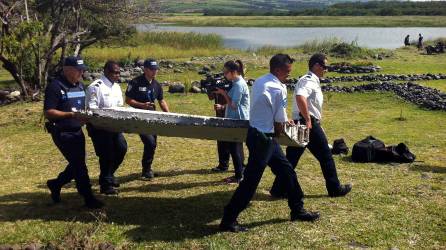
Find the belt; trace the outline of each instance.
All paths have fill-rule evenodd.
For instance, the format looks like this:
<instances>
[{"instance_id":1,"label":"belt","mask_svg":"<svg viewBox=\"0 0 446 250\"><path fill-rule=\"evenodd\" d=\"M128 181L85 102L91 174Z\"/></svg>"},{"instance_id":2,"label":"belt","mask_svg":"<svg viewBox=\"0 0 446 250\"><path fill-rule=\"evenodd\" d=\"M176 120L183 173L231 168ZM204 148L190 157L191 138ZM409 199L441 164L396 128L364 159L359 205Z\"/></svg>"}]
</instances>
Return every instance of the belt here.
<instances>
[{"instance_id":1,"label":"belt","mask_svg":"<svg viewBox=\"0 0 446 250\"><path fill-rule=\"evenodd\" d=\"M274 137L275 135L275 133L265 133L260 131L254 127L251 127L250 125L249 129L252 129L258 132L259 133L261 133L268 137Z\"/></svg>"}]
</instances>

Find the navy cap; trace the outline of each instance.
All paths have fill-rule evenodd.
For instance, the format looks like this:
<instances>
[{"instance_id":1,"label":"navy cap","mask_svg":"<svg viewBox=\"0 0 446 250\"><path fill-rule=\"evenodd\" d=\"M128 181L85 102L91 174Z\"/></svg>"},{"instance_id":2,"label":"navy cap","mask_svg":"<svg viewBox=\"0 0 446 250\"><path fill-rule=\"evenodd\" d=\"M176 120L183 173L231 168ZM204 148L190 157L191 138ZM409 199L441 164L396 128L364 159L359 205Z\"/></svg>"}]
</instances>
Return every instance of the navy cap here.
<instances>
[{"instance_id":1,"label":"navy cap","mask_svg":"<svg viewBox=\"0 0 446 250\"><path fill-rule=\"evenodd\" d=\"M65 58L63 66L71 66L76 68L79 70L86 70L87 68L85 64L84 63L83 59L79 56L70 56Z\"/></svg>"},{"instance_id":2,"label":"navy cap","mask_svg":"<svg viewBox=\"0 0 446 250\"><path fill-rule=\"evenodd\" d=\"M147 59L143 62L145 63L143 64L145 68L148 68L152 70L156 69L160 69L159 68L158 64L155 59Z\"/></svg>"}]
</instances>

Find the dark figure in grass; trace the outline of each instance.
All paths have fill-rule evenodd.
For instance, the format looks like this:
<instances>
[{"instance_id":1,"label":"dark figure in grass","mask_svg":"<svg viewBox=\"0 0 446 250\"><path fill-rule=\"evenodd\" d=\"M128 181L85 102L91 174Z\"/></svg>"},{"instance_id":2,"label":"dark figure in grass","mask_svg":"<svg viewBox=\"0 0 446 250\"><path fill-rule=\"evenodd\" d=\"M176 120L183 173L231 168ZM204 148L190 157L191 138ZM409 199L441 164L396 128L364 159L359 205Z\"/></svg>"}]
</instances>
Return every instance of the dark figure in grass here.
<instances>
[{"instance_id":1,"label":"dark figure in grass","mask_svg":"<svg viewBox=\"0 0 446 250\"><path fill-rule=\"evenodd\" d=\"M417 47L419 48L417 49L421 49L419 50L423 49L423 35L422 37L421 32L419 35Z\"/></svg>"},{"instance_id":2,"label":"dark figure in grass","mask_svg":"<svg viewBox=\"0 0 446 250\"><path fill-rule=\"evenodd\" d=\"M148 110L156 110L156 106L155 101L157 101L163 112L170 112L167 103L164 99L163 94L163 90L161 86L156 80L155 78L159 69L157 62L153 59L148 59L144 61L144 74L133 79L129 83L126 92L126 103L134 108ZM152 180L155 176L155 175L152 169L152 164L157 144L157 135L140 134L140 137L144 145L143 157L141 162L142 166L142 178L145 180Z\"/></svg>"},{"instance_id":3,"label":"dark figure in grass","mask_svg":"<svg viewBox=\"0 0 446 250\"><path fill-rule=\"evenodd\" d=\"M314 155L319 162L324 176L328 193L332 197L344 196L351 191L351 184L341 185L337 175L335 163L324 131L321 126L322 114L323 95L320 84L320 79L327 70L327 57L323 54L313 54L308 63L309 70L306 75L300 78L295 87L293 102L293 110L292 115L295 123L299 122L306 125L310 129L309 142L306 148ZM286 157L294 169L297 165L300 158L305 151L305 147L293 147L289 146L286 150ZM278 198L288 197L284 181L281 176L277 176L270 191L271 195Z\"/></svg>"},{"instance_id":4,"label":"dark figure in grass","mask_svg":"<svg viewBox=\"0 0 446 250\"><path fill-rule=\"evenodd\" d=\"M101 194L112 195L119 194L116 188L120 185L116 180L114 175L116 171L121 164L127 151L127 143L122 132L113 132L97 128L93 125L87 122L87 131L92 140L96 154L99 158L100 172L99 178L100 190ZM101 78L94 81L87 89L87 105L89 109L96 109L111 108L123 106L123 100L121 88L117 82L120 77L120 68L118 63L114 61L107 61L104 67L104 74Z\"/></svg>"},{"instance_id":5,"label":"dark figure in grass","mask_svg":"<svg viewBox=\"0 0 446 250\"><path fill-rule=\"evenodd\" d=\"M86 68L83 61L80 57L69 57L64 60L63 69L63 73L46 86L44 105L44 114L48 121L45 125L55 144L68 162L64 171L60 173L56 179L47 180L47 185L51 192L51 198L56 203L61 201L60 193L62 186L70 182L74 179L76 182L76 187L80 195L83 196L86 206L93 209L100 208L105 204L95 198L92 191L86 163L85 137L81 128L85 121L77 117L73 111L85 110L85 96L84 85L80 82L83 72Z\"/></svg>"},{"instance_id":6,"label":"dark figure in grass","mask_svg":"<svg viewBox=\"0 0 446 250\"><path fill-rule=\"evenodd\" d=\"M267 164L276 176L279 176L288 194L288 205L291 211L291 220L313 221L319 218L319 214L314 212L309 212L304 209L303 202L303 193L298 182L296 174L291 165L286 158L276 138L282 133L285 124L288 120L286 111L287 101L287 91L286 87L283 83L290 74L294 60L287 55L283 54L276 54L270 61L270 73L257 79L253 85L250 100L251 101L249 122L250 126L248 130L246 142L249 152L248 164L244 172L244 177L237 188L228 204L224 207L224 214L219 226L220 230L225 231L238 232L248 230L237 222L237 217L247 206L255 193Z\"/></svg>"},{"instance_id":7,"label":"dark figure in grass","mask_svg":"<svg viewBox=\"0 0 446 250\"><path fill-rule=\"evenodd\" d=\"M404 40L404 45L406 46L410 46L410 35L407 35Z\"/></svg>"}]
</instances>

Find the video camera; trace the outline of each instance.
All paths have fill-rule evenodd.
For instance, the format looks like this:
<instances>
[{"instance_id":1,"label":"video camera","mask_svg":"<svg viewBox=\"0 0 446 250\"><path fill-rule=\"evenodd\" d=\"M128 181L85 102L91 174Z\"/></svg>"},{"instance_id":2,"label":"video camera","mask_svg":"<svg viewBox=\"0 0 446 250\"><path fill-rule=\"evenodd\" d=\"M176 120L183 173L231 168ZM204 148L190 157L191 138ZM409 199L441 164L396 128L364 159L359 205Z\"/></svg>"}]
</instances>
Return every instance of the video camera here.
<instances>
[{"instance_id":1,"label":"video camera","mask_svg":"<svg viewBox=\"0 0 446 250\"><path fill-rule=\"evenodd\" d=\"M201 89L206 91L207 94L212 94L215 90L216 92L217 88L224 89L225 91L229 91L231 89L232 85L232 81L227 80L224 76L223 73L212 74L210 73L206 73L206 77L205 79L200 81L200 87Z\"/></svg>"}]
</instances>

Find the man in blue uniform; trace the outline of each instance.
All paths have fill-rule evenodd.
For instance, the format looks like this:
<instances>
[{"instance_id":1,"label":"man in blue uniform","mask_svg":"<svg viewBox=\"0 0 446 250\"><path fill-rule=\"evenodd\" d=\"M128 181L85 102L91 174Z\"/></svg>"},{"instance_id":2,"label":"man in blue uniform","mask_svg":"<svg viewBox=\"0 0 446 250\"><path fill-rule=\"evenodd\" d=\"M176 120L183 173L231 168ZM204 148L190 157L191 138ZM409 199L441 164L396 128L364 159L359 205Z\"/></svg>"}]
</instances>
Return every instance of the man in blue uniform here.
<instances>
[{"instance_id":1,"label":"man in blue uniform","mask_svg":"<svg viewBox=\"0 0 446 250\"><path fill-rule=\"evenodd\" d=\"M159 69L157 62L153 59L148 59L144 61L144 72L142 75L135 78L129 82L126 92L126 103L132 107L139 109L152 110L156 110L155 100L157 100L159 105L164 112L170 112L167 103L164 99L162 86L155 80L155 78ZM142 161L142 178L146 180L150 180L154 178L154 173L152 170L152 164L157 143L157 136L153 135L141 134L140 137L144 145L144 149Z\"/></svg>"},{"instance_id":2,"label":"man in blue uniform","mask_svg":"<svg viewBox=\"0 0 446 250\"><path fill-rule=\"evenodd\" d=\"M283 54L277 54L270 59L270 73L259 78L253 85L251 94L249 126L246 142L249 152L248 164L244 172L244 177L232 197L229 203L224 209L224 214L219 227L223 231L239 232L248 230L237 222L238 215L246 208L253 196L260 181L266 166L269 165L276 176L280 176L288 194L288 205L291 210L291 220L313 221L319 218L319 213L306 211L303 206L303 193L297 179L297 177L291 165L286 158L276 138L282 133L285 124L288 120L286 112L287 100L287 92L286 88L282 82L286 80L291 71L294 60L287 55Z\"/></svg>"},{"instance_id":3,"label":"man in blue uniform","mask_svg":"<svg viewBox=\"0 0 446 250\"><path fill-rule=\"evenodd\" d=\"M83 61L80 57L68 57L64 60L63 73L46 86L44 105L44 113L48 121L45 125L55 144L68 162L64 171L60 173L56 179L47 180L47 185L51 192L51 198L56 203L61 201L60 193L62 186L68 183L73 179L76 181L76 187L80 195L84 198L86 207L94 209L100 208L104 205L101 201L97 200L93 194L86 164L85 139L82 129L84 122L76 117L74 111L85 109L85 93L83 84L80 81L83 72L86 68Z\"/></svg>"},{"instance_id":4,"label":"man in blue uniform","mask_svg":"<svg viewBox=\"0 0 446 250\"><path fill-rule=\"evenodd\" d=\"M122 162L127 151L127 144L122 132L113 132L97 128L87 122L87 127L88 133L92 140L96 154L99 158L100 172L99 180L100 188L100 192L107 195L113 195L118 194L117 187L119 187L119 183L115 179L114 174ZM114 61L107 61L104 66L104 75L100 78L91 83L87 90L87 105L89 109L99 109L123 106L123 100L121 88L117 82L120 76L120 68L118 63Z\"/></svg>"}]
</instances>

